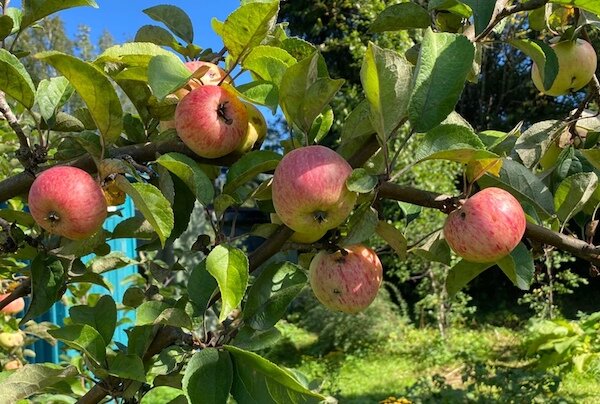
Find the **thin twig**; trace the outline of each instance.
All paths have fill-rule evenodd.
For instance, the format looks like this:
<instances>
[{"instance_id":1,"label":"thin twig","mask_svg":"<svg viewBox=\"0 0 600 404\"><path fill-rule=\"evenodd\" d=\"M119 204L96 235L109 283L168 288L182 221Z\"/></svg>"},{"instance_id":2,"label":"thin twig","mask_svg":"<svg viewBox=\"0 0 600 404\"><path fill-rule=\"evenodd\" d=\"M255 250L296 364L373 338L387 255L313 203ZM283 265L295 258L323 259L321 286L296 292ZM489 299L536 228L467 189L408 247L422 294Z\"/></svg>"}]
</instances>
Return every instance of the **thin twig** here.
<instances>
[{"instance_id":1,"label":"thin twig","mask_svg":"<svg viewBox=\"0 0 600 404\"><path fill-rule=\"evenodd\" d=\"M480 41L489 35L496 26L503 19L513 14L524 11L528 11L536 9L541 7L548 3L551 0L531 0L526 2L504 7L495 17L481 33L476 37L475 36L474 42Z\"/></svg>"}]
</instances>

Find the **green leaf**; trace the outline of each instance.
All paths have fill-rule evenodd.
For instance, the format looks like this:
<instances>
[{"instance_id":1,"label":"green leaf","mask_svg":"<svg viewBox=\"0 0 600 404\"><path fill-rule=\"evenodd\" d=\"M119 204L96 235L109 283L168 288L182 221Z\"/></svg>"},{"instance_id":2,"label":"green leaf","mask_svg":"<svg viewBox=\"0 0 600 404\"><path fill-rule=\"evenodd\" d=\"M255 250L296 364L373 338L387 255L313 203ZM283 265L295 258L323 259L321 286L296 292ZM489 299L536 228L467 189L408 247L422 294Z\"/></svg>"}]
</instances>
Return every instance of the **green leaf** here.
<instances>
[{"instance_id":1,"label":"green leaf","mask_svg":"<svg viewBox=\"0 0 600 404\"><path fill-rule=\"evenodd\" d=\"M368 204L365 204L354 211L348 222L348 227L349 229L346 236L343 240L343 245L350 245L359 243L366 240L374 234L378 223L378 214L376 210Z\"/></svg>"},{"instance_id":2,"label":"green leaf","mask_svg":"<svg viewBox=\"0 0 600 404\"><path fill-rule=\"evenodd\" d=\"M566 222L582 209L585 204L593 195L598 185L598 176L593 172L585 172L572 175L562 181L556 190L554 196L554 205L556 213L561 222Z\"/></svg>"},{"instance_id":3,"label":"green leaf","mask_svg":"<svg viewBox=\"0 0 600 404\"><path fill-rule=\"evenodd\" d=\"M177 153L167 153L159 157L156 162L164 167L181 179L186 185L195 195L198 201L207 206L211 203L214 197L214 189L212 181L206 175L198 163L183 154Z\"/></svg>"},{"instance_id":4,"label":"green leaf","mask_svg":"<svg viewBox=\"0 0 600 404\"><path fill-rule=\"evenodd\" d=\"M449 11L460 16L464 18L469 18L472 14L472 10L467 6L461 2L457 0L430 0L428 3L428 11L437 10L444 10Z\"/></svg>"},{"instance_id":5,"label":"green leaf","mask_svg":"<svg viewBox=\"0 0 600 404\"><path fill-rule=\"evenodd\" d=\"M443 236L442 229L432 234L416 247L409 250L417 255L430 261L440 262L450 266L451 262L451 255L449 246Z\"/></svg>"},{"instance_id":6,"label":"green leaf","mask_svg":"<svg viewBox=\"0 0 600 404\"><path fill-rule=\"evenodd\" d=\"M485 151L483 142L480 139L473 131L468 128L463 126L450 124L451 125L442 124L429 131L422 139L415 153L415 158L420 161L423 160L445 158L454 156L453 160L465 163L478 156L481 158L492 156L497 157L495 154ZM442 153L448 151L456 151L457 153Z\"/></svg>"},{"instance_id":7,"label":"green leaf","mask_svg":"<svg viewBox=\"0 0 600 404\"><path fill-rule=\"evenodd\" d=\"M245 323L254 329L259 330L266 330L272 327L282 318L291 302L300 292L306 284L307 279L301 267L289 262L273 264L264 269L253 284L249 291L246 303L243 310Z\"/></svg>"},{"instance_id":8,"label":"green leaf","mask_svg":"<svg viewBox=\"0 0 600 404\"><path fill-rule=\"evenodd\" d=\"M155 404L159 403L164 404L187 404L188 402L184 395L184 392L180 389L168 386L160 386L152 389L146 394L142 398L140 404Z\"/></svg>"},{"instance_id":9,"label":"green leaf","mask_svg":"<svg viewBox=\"0 0 600 404\"><path fill-rule=\"evenodd\" d=\"M134 41L137 42L147 42L152 43L159 46L166 46L170 47L174 49L178 48L178 44L176 39L170 32L163 28L158 26L150 25L143 25L137 32Z\"/></svg>"},{"instance_id":10,"label":"green leaf","mask_svg":"<svg viewBox=\"0 0 600 404\"><path fill-rule=\"evenodd\" d=\"M12 18L8 15L1 15L0 18L0 40L3 40L11 34L13 30L14 24L14 22Z\"/></svg>"},{"instance_id":11,"label":"green leaf","mask_svg":"<svg viewBox=\"0 0 600 404\"><path fill-rule=\"evenodd\" d=\"M21 62L13 55L5 49L0 49L0 90L16 100L28 108L33 107L35 96L35 87L29 74Z\"/></svg>"},{"instance_id":12,"label":"green leaf","mask_svg":"<svg viewBox=\"0 0 600 404\"><path fill-rule=\"evenodd\" d=\"M248 284L249 272L248 260L245 254L239 249L223 245L219 245L210 252L206 259L206 269L217 281L221 294L221 298L223 303L219 317L220 322L226 319L229 313L240 305Z\"/></svg>"},{"instance_id":13,"label":"green leaf","mask_svg":"<svg viewBox=\"0 0 600 404\"><path fill-rule=\"evenodd\" d=\"M550 0L550 3L552 3L564 5L571 6L585 10L596 14L600 16L600 3L597 2L597 0Z\"/></svg>"},{"instance_id":14,"label":"green leaf","mask_svg":"<svg viewBox=\"0 0 600 404\"><path fill-rule=\"evenodd\" d=\"M145 368L141 358L138 355L126 354L119 352L115 357L110 360L108 371L110 375L121 378L138 381L144 383L146 382Z\"/></svg>"},{"instance_id":15,"label":"green leaf","mask_svg":"<svg viewBox=\"0 0 600 404\"><path fill-rule=\"evenodd\" d=\"M122 45L115 45L105 50L95 61L96 64L103 64L111 62L120 64L131 67L141 67L146 68L149 64L152 58L156 56L168 56L176 58L172 53L153 43L134 43L126 43Z\"/></svg>"},{"instance_id":16,"label":"green leaf","mask_svg":"<svg viewBox=\"0 0 600 404\"><path fill-rule=\"evenodd\" d=\"M441 122L453 111L462 91L466 79L471 69L475 51L473 45L464 35L444 33L434 33L431 29L427 29L422 44L417 65L412 92L408 109L410 122L416 132L426 132L435 127Z\"/></svg>"},{"instance_id":17,"label":"green leaf","mask_svg":"<svg viewBox=\"0 0 600 404\"><path fill-rule=\"evenodd\" d=\"M475 34L476 36L483 32L487 26L488 26L493 15L496 4L495 2L486 0L462 0L465 4L469 6L473 12L474 23L475 27Z\"/></svg>"},{"instance_id":18,"label":"green leaf","mask_svg":"<svg viewBox=\"0 0 600 404\"><path fill-rule=\"evenodd\" d=\"M495 264L491 263L473 263L465 260L461 260L450 269L446 278L446 289L449 297L451 298L460 290L464 287L472 280L485 270Z\"/></svg>"},{"instance_id":19,"label":"green leaf","mask_svg":"<svg viewBox=\"0 0 600 404\"><path fill-rule=\"evenodd\" d=\"M174 227L168 239L172 241L179 237L189 227L191 215L194 209L195 203L195 196L185 184L185 183L175 176L171 176L175 192L174 201L172 205L174 208Z\"/></svg>"},{"instance_id":20,"label":"green leaf","mask_svg":"<svg viewBox=\"0 0 600 404\"><path fill-rule=\"evenodd\" d=\"M82 275L78 276L74 276L70 278L68 282L69 284L76 283L88 283L100 286L104 288L109 292L112 292L111 288L107 282L104 277L99 274L91 272L87 272Z\"/></svg>"},{"instance_id":21,"label":"green leaf","mask_svg":"<svg viewBox=\"0 0 600 404\"><path fill-rule=\"evenodd\" d=\"M354 139L368 136L374 133L376 133L370 120L370 106L367 100L362 100L352 111L345 120L342 130L341 137L341 142L344 143L353 142Z\"/></svg>"},{"instance_id":22,"label":"green leaf","mask_svg":"<svg viewBox=\"0 0 600 404\"><path fill-rule=\"evenodd\" d=\"M239 331L232 344L239 348L251 351L258 351L272 347L275 343L281 339L282 335L280 331L274 327L264 331L258 331L248 326L243 326Z\"/></svg>"},{"instance_id":23,"label":"green leaf","mask_svg":"<svg viewBox=\"0 0 600 404\"><path fill-rule=\"evenodd\" d=\"M379 180L377 176L369 174L367 170L363 168L357 168L352 171L351 175L347 178L346 182L346 186L351 192L364 193L368 193L372 191L377 185Z\"/></svg>"},{"instance_id":24,"label":"green leaf","mask_svg":"<svg viewBox=\"0 0 600 404\"><path fill-rule=\"evenodd\" d=\"M545 184L534 174L528 169L521 164L511 159L503 159L499 177L492 176L487 174L478 180L478 184L485 188L495 186L506 190L511 193L523 204L528 204L534 207L542 219L549 218L554 212L554 202L552 194Z\"/></svg>"},{"instance_id":25,"label":"green leaf","mask_svg":"<svg viewBox=\"0 0 600 404\"><path fill-rule=\"evenodd\" d=\"M246 69L251 71L257 75L260 79L272 82L279 86L284 74L288 67L296 63L296 59L283 49L277 47L261 45L254 48L252 50L243 61L242 66Z\"/></svg>"},{"instance_id":26,"label":"green leaf","mask_svg":"<svg viewBox=\"0 0 600 404\"><path fill-rule=\"evenodd\" d=\"M42 80L38 86L36 96L36 101L40 109L41 115L47 123L56 113L57 109L65 103L71 96L74 90L67 79L61 76Z\"/></svg>"},{"instance_id":27,"label":"green leaf","mask_svg":"<svg viewBox=\"0 0 600 404\"><path fill-rule=\"evenodd\" d=\"M222 38L224 44L233 59L239 58L248 53L254 47L260 44L265 38L270 30L274 26L279 8L279 1L274 1L268 2L247 4L241 6L228 16L218 33Z\"/></svg>"},{"instance_id":28,"label":"green leaf","mask_svg":"<svg viewBox=\"0 0 600 404\"><path fill-rule=\"evenodd\" d=\"M388 49L383 49L372 43L369 43L360 74L361 82L368 102L370 106L370 121L379 136L380 143L385 144L392 133L406 117L410 93L412 73L412 66L407 60L396 52Z\"/></svg>"},{"instance_id":29,"label":"green leaf","mask_svg":"<svg viewBox=\"0 0 600 404\"><path fill-rule=\"evenodd\" d=\"M76 324L74 325L68 325L57 329L49 330L48 333L56 339L63 342L68 346L84 353L99 365L103 367L106 359L105 342L97 330L90 326L85 324Z\"/></svg>"},{"instance_id":30,"label":"green leaf","mask_svg":"<svg viewBox=\"0 0 600 404\"><path fill-rule=\"evenodd\" d=\"M130 195L136 207L144 216L152 226L158 235L163 245L173 229L174 225L174 216L173 211L169 202L162 194L159 189L150 184L144 183L131 183L124 177L120 175L115 178L116 184L121 190Z\"/></svg>"},{"instance_id":31,"label":"green leaf","mask_svg":"<svg viewBox=\"0 0 600 404\"><path fill-rule=\"evenodd\" d=\"M313 124L308 134L308 139L309 143L320 143L321 141L330 131L334 121L334 114L332 109L329 105L325 109L325 111L318 115Z\"/></svg>"},{"instance_id":32,"label":"green leaf","mask_svg":"<svg viewBox=\"0 0 600 404\"><path fill-rule=\"evenodd\" d=\"M91 64L72 56L55 51L37 53L36 58L42 60L51 65L69 80L87 106L92 117L106 144L113 144L119 139L122 129L123 112L120 100L112 84L102 71Z\"/></svg>"},{"instance_id":33,"label":"green leaf","mask_svg":"<svg viewBox=\"0 0 600 404\"><path fill-rule=\"evenodd\" d=\"M376 229L376 233L398 254L401 259L406 259L407 251L407 247L408 243L407 240L400 230L399 230L393 225L382 220L379 220Z\"/></svg>"},{"instance_id":34,"label":"green leaf","mask_svg":"<svg viewBox=\"0 0 600 404\"><path fill-rule=\"evenodd\" d=\"M556 134L564 128L564 123L554 120L549 120L536 123L530 127L519 136L515 142L514 151L519 157L523 163L527 168L531 168L536 165L554 140L556 140Z\"/></svg>"},{"instance_id":35,"label":"green leaf","mask_svg":"<svg viewBox=\"0 0 600 404\"><path fill-rule=\"evenodd\" d=\"M388 31L397 31L412 28L426 28L430 26L431 20L429 13L424 8L417 4L412 2L406 2L392 5L381 12L369 28L369 32L378 33Z\"/></svg>"},{"instance_id":36,"label":"green leaf","mask_svg":"<svg viewBox=\"0 0 600 404\"><path fill-rule=\"evenodd\" d=\"M535 270L532 254L523 243L519 243L515 249L510 254L496 262L496 263L515 286L523 290L528 290L532 282Z\"/></svg>"},{"instance_id":37,"label":"green leaf","mask_svg":"<svg viewBox=\"0 0 600 404\"><path fill-rule=\"evenodd\" d=\"M45 313L50 309L55 302L59 300L66 289L65 284L65 272L61 261L55 257L40 254L36 256L31 264L31 303L26 314L21 320L21 324L25 323L29 320Z\"/></svg>"},{"instance_id":38,"label":"green leaf","mask_svg":"<svg viewBox=\"0 0 600 404\"><path fill-rule=\"evenodd\" d=\"M92 0L23 0L23 17L20 26L20 30L22 31L36 22L47 16L62 10L82 6L90 6L96 8L98 8L96 1Z\"/></svg>"},{"instance_id":39,"label":"green leaf","mask_svg":"<svg viewBox=\"0 0 600 404\"><path fill-rule=\"evenodd\" d=\"M514 39L507 41L512 45L523 52L532 59L537 66L543 79L544 89L547 90L551 87L558 73L559 69L558 59L553 49L541 40L519 39L521 40Z\"/></svg>"},{"instance_id":40,"label":"green leaf","mask_svg":"<svg viewBox=\"0 0 600 404\"><path fill-rule=\"evenodd\" d=\"M74 306L69 309L69 314L74 324L88 325L97 330L105 342L105 346L110 343L116 326L117 316L116 305L112 297L105 295L98 300L95 306L83 305Z\"/></svg>"},{"instance_id":41,"label":"green leaf","mask_svg":"<svg viewBox=\"0 0 600 404\"><path fill-rule=\"evenodd\" d=\"M279 91L276 85L272 82L261 80L257 80L246 84L238 85L235 89L238 94L251 103L262 105L267 107L275 114L279 104Z\"/></svg>"},{"instance_id":42,"label":"green leaf","mask_svg":"<svg viewBox=\"0 0 600 404\"><path fill-rule=\"evenodd\" d=\"M11 223L16 223L28 227L32 227L36 224L33 218L29 213L17 210L7 209L0 209L0 218L4 219Z\"/></svg>"},{"instance_id":43,"label":"green leaf","mask_svg":"<svg viewBox=\"0 0 600 404\"><path fill-rule=\"evenodd\" d=\"M64 381L72 380L79 373L76 367L71 365L64 367L59 365L48 363L43 364L27 364L23 367L11 373L0 384L0 395L4 403L16 403L34 394L42 392L47 388Z\"/></svg>"},{"instance_id":44,"label":"green leaf","mask_svg":"<svg viewBox=\"0 0 600 404\"><path fill-rule=\"evenodd\" d=\"M138 261L129 257L124 253L120 251L116 251L103 256L97 256L92 259L86 264L90 271L98 274L102 274L107 272L125 267L131 265L135 265L140 263Z\"/></svg>"},{"instance_id":45,"label":"green leaf","mask_svg":"<svg viewBox=\"0 0 600 404\"><path fill-rule=\"evenodd\" d=\"M192 75L180 59L173 55L160 55L152 58L148 66L148 83L158 100L162 100L168 95L172 93L187 83Z\"/></svg>"},{"instance_id":46,"label":"green leaf","mask_svg":"<svg viewBox=\"0 0 600 404\"><path fill-rule=\"evenodd\" d=\"M215 348L205 348L193 355L187 366L182 381L182 385L190 404L219 404L227 402L233 379L233 367L230 355L227 351L222 351Z\"/></svg>"},{"instance_id":47,"label":"green leaf","mask_svg":"<svg viewBox=\"0 0 600 404\"><path fill-rule=\"evenodd\" d=\"M231 166L227 173L226 180L223 190L223 192L231 195L235 195L235 191L241 186L252 179L258 174L270 171L275 169L282 157L281 155L272 151L264 150L259 150L248 153L243 156Z\"/></svg>"},{"instance_id":48,"label":"green leaf","mask_svg":"<svg viewBox=\"0 0 600 404\"><path fill-rule=\"evenodd\" d=\"M162 324L180 328L184 328L189 330L193 329L192 323L190 318L184 310L180 308L167 308L154 320L154 324Z\"/></svg>"},{"instance_id":49,"label":"green leaf","mask_svg":"<svg viewBox=\"0 0 600 404\"><path fill-rule=\"evenodd\" d=\"M192 43L194 38L193 25L188 15L181 8L171 5L160 5L148 8L142 11L156 21L162 22L174 33L188 43Z\"/></svg>"},{"instance_id":50,"label":"green leaf","mask_svg":"<svg viewBox=\"0 0 600 404\"><path fill-rule=\"evenodd\" d=\"M136 216L134 217L128 218L118 223L112 233L111 237L112 239L125 238L131 238L147 240L154 239L157 235L152 226L143 216Z\"/></svg>"},{"instance_id":51,"label":"green leaf","mask_svg":"<svg viewBox=\"0 0 600 404\"><path fill-rule=\"evenodd\" d=\"M311 391L298 381L290 371L281 368L264 358L254 353L246 351L227 344L224 348L231 353L234 366L234 375L231 393L238 403L258 404L277 403L321 403L327 398Z\"/></svg>"},{"instance_id":52,"label":"green leaf","mask_svg":"<svg viewBox=\"0 0 600 404\"><path fill-rule=\"evenodd\" d=\"M189 298L195 311L195 315L203 315L207 307L211 297L217 288L218 286L216 280L206 269L206 260L204 260L193 268L188 280L187 287Z\"/></svg>"},{"instance_id":53,"label":"green leaf","mask_svg":"<svg viewBox=\"0 0 600 404\"><path fill-rule=\"evenodd\" d=\"M167 309L170 308L168 304L164 302L160 301L149 301L143 303L137 308L136 313L136 326L138 326L150 324L154 324L155 320Z\"/></svg>"},{"instance_id":54,"label":"green leaf","mask_svg":"<svg viewBox=\"0 0 600 404\"><path fill-rule=\"evenodd\" d=\"M304 133L308 133L316 117L320 114L333 98L344 82L342 79L334 80L327 77L319 77L317 67L319 55L316 51L312 56L301 61L287 69L282 79L280 87L280 97L281 107L288 121L294 124Z\"/></svg>"}]
</instances>

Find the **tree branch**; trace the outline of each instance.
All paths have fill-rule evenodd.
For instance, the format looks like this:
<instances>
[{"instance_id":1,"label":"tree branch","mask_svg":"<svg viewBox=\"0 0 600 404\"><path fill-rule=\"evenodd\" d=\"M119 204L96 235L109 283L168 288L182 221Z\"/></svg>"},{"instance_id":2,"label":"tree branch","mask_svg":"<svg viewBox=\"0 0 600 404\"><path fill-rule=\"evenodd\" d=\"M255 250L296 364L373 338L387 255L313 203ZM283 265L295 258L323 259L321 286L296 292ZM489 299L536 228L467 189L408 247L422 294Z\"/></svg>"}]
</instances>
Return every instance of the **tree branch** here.
<instances>
[{"instance_id":1,"label":"tree branch","mask_svg":"<svg viewBox=\"0 0 600 404\"><path fill-rule=\"evenodd\" d=\"M500 12L498 12L491 22L488 25L474 40L474 42L480 41L489 35L498 23L503 19L513 14L524 11L528 11L536 9L543 6L551 0L531 0L529 1L523 2L509 6L504 7Z\"/></svg>"},{"instance_id":2,"label":"tree branch","mask_svg":"<svg viewBox=\"0 0 600 404\"><path fill-rule=\"evenodd\" d=\"M29 278L25 280L4 299L0 303L0 310L2 309L12 302L20 298L27 296L31 291L31 282Z\"/></svg>"},{"instance_id":3,"label":"tree branch","mask_svg":"<svg viewBox=\"0 0 600 404\"><path fill-rule=\"evenodd\" d=\"M20 125L17 118L12 111L6 99L4 92L0 91L0 112L4 117L11 128L17 136L20 146L16 154L19 161L27 171L34 169L36 165L31 147L27 136Z\"/></svg>"},{"instance_id":4,"label":"tree branch","mask_svg":"<svg viewBox=\"0 0 600 404\"><path fill-rule=\"evenodd\" d=\"M582 240L562 234L532 223L527 223L525 237L542 243L547 245L551 245L561 250L566 251L595 265L600 265L600 251L597 247ZM449 206L456 202L456 198L418 189L403 186L387 182L382 184L379 190L379 198L389 199L407 202L417 205L441 210L447 212Z\"/></svg>"}]
</instances>

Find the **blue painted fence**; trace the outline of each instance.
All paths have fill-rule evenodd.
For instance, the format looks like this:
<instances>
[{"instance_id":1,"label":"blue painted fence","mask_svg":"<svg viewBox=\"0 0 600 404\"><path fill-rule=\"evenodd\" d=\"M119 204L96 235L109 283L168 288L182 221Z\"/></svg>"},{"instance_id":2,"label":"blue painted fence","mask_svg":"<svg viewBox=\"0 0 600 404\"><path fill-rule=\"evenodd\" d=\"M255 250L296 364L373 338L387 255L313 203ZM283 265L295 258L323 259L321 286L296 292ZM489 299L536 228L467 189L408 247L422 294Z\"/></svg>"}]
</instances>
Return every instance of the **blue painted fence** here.
<instances>
[{"instance_id":1,"label":"blue painted fence","mask_svg":"<svg viewBox=\"0 0 600 404\"><path fill-rule=\"evenodd\" d=\"M104 275L106 280L112 285L113 289L112 297L118 303L122 302L123 295L128 286L123 284L123 279L138 272L137 266L129 266L108 273ZM58 363L62 347L62 343L53 346L44 341L37 341L32 348L36 352L36 357L31 361L36 363L49 362ZM122 221L135 215L135 209L132 200L128 197L125 203L119 207L122 216L114 215L109 217L104 224L104 228L111 231ZM68 308L59 301L44 315L35 320L39 322L44 321L48 321L58 325L62 325L64 318L68 316ZM108 241L112 251L119 251L124 253L131 258L136 258L136 239L118 239ZM127 337L124 330L132 325L129 324L123 324L117 327L113 340L125 344L127 343ZM95 285L91 288L90 293L105 294L109 293L105 288ZM126 316L133 320L134 313L130 311L126 314L122 311L118 311L118 322Z\"/></svg>"}]
</instances>

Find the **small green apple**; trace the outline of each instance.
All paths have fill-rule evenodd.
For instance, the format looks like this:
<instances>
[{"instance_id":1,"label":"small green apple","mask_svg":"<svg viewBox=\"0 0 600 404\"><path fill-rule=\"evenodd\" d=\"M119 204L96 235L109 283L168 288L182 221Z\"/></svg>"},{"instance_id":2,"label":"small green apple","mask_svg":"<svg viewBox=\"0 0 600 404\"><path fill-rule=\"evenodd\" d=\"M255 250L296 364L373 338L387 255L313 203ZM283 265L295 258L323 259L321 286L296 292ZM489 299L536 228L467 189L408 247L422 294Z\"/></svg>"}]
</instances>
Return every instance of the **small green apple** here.
<instances>
[{"instance_id":1,"label":"small green apple","mask_svg":"<svg viewBox=\"0 0 600 404\"><path fill-rule=\"evenodd\" d=\"M246 108L248 113L248 128L242 141L236 150L241 153L245 153L253 149L256 145L260 146L264 140L267 134L267 125L264 117L257 107L250 103L242 101Z\"/></svg>"},{"instance_id":2,"label":"small green apple","mask_svg":"<svg viewBox=\"0 0 600 404\"><path fill-rule=\"evenodd\" d=\"M588 84L592 78L596 70L597 60L596 52L590 43L580 39L574 41L564 41L551 45L555 52L558 59L559 69L558 73L550 89L544 90L543 81L537 65L534 63L532 67L532 77L534 84L539 91L550 96L556 96L565 95L579 90Z\"/></svg>"}]
</instances>

